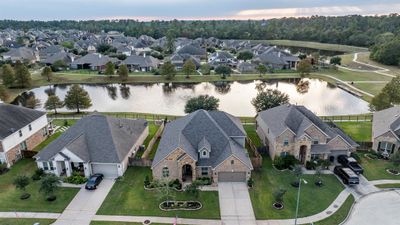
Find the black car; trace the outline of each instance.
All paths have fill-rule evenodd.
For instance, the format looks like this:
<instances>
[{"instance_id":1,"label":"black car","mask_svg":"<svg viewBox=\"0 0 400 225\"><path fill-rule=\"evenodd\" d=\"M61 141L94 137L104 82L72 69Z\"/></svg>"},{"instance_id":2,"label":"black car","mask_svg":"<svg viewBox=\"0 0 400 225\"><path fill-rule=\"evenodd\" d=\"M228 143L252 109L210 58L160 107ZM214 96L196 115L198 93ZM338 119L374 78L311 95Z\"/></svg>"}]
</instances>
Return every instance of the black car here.
<instances>
[{"instance_id":1,"label":"black car","mask_svg":"<svg viewBox=\"0 0 400 225\"><path fill-rule=\"evenodd\" d=\"M100 184L104 177L103 174L95 174L91 176L90 177L87 182L85 186L85 189L89 190L93 190L96 189L99 184Z\"/></svg>"},{"instance_id":2,"label":"black car","mask_svg":"<svg viewBox=\"0 0 400 225\"><path fill-rule=\"evenodd\" d=\"M359 178L351 169L342 167L343 166L336 166L334 169L334 173L340 177L344 184L352 185L356 185L359 184Z\"/></svg>"},{"instance_id":3,"label":"black car","mask_svg":"<svg viewBox=\"0 0 400 225\"><path fill-rule=\"evenodd\" d=\"M342 155L338 156L338 161L343 167L347 167L354 171L357 175L362 174L363 174L363 169L357 162L353 157L348 157L345 155Z\"/></svg>"}]
</instances>

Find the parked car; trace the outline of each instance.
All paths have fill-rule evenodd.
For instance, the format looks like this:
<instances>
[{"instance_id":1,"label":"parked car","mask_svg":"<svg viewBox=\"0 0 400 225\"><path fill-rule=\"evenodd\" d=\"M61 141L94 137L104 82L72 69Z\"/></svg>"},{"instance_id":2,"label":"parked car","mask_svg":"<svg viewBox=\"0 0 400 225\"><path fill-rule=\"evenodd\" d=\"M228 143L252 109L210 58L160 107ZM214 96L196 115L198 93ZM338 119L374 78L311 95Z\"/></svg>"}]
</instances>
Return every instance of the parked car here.
<instances>
[{"instance_id":1,"label":"parked car","mask_svg":"<svg viewBox=\"0 0 400 225\"><path fill-rule=\"evenodd\" d=\"M91 176L90 177L87 182L85 186L85 189L89 190L93 190L97 188L97 187L101 182L103 180L104 176L103 174L95 174Z\"/></svg>"},{"instance_id":2,"label":"parked car","mask_svg":"<svg viewBox=\"0 0 400 225\"><path fill-rule=\"evenodd\" d=\"M357 162L353 157L348 157L345 155L341 155L338 157L338 161L343 167L347 167L354 171L355 173L359 175L359 174L363 174L363 169Z\"/></svg>"},{"instance_id":3,"label":"parked car","mask_svg":"<svg viewBox=\"0 0 400 225\"><path fill-rule=\"evenodd\" d=\"M336 166L334 169L334 173L340 177L342 179L343 183L350 185L355 185L359 184L359 178L351 169L342 167L343 166Z\"/></svg>"}]
</instances>

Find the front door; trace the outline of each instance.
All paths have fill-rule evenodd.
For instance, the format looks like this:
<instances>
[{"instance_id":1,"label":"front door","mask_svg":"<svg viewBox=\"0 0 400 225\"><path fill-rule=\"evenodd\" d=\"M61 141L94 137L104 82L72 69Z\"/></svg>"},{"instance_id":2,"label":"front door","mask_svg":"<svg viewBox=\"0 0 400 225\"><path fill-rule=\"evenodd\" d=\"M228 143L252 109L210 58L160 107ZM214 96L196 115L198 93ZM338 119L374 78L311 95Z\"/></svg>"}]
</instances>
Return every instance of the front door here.
<instances>
[{"instance_id":1,"label":"front door","mask_svg":"<svg viewBox=\"0 0 400 225\"><path fill-rule=\"evenodd\" d=\"M299 159L302 164L305 164L306 160L307 152L307 147L306 145L302 145L300 148Z\"/></svg>"},{"instance_id":2,"label":"front door","mask_svg":"<svg viewBox=\"0 0 400 225\"><path fill-rule=\"evenodd\" d=\"M187 164L182 167L182 181L184 182L193 180L192 179L192 177L193 173L191 165Z\"/></svg>"}]
</instances>

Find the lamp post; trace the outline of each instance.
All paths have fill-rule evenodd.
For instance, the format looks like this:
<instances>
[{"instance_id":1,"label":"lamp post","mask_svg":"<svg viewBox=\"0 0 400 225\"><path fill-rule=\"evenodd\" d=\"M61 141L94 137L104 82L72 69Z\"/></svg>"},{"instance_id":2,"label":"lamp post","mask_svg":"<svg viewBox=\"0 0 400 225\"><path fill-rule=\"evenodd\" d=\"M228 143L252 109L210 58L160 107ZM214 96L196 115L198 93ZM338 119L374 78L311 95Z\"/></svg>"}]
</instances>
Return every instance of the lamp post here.
<instances>
[{"instance_id":1,"label":"lamp post","mask_svg":"<svg viewBox=\"0 0 400 225\"><path fill-rule=\"evenodd\" d=\"M306 184L309 183L305 180L301 178L299 180L299 186L297 196L296 212L295 217L295 225L297 225L298 210L299 208L300 194L301 184L303 181L305 185Z\"/></svg>"}]
</instances>

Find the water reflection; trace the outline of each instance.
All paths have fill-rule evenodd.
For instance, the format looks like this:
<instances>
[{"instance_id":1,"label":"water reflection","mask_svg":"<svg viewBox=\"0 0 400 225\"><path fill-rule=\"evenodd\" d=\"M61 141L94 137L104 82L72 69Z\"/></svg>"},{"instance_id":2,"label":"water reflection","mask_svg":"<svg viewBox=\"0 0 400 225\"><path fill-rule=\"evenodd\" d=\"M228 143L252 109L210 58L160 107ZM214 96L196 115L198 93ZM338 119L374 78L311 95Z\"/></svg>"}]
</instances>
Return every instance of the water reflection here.
<instances>
[{"instance_id":1,"label":"water reflection","mask_svg":"<svg viewBox=\"0 0 400 225\"><path fill-rule=\"evenodd\" d=\"M327 82L315 79L288 79L284 80L276 80L241 82L229 82L186 84L158 83L160 84L133 84L121 85L117 84L109 85L82 85L91 97L93 106L88 111L130 112L155 113L163 114L183 115L184 106L186 101L191 97L204 94L208 94L220 99L220 109L237 116L253 116L256 114L250 100L255 97L259 90L268 88L277 89L289 95L291 104L304 105L319 115L333 115L356 114L368 112L368 103L340 89L328 84ZM31 90L21 95L15 100L17 104L26 104L26 99L28 95L33 95L43 103L47 100L49 90L49 86L45 86ZM53 91L62 101L71 85L58 85L52 87ZM59 111L68 111L64 108ZM43 105L39 109L43 110Z\"/></svg>"}]
</instances>

